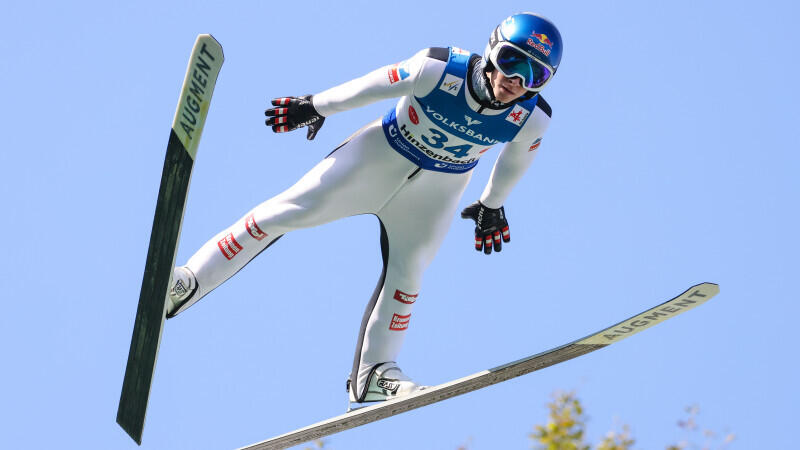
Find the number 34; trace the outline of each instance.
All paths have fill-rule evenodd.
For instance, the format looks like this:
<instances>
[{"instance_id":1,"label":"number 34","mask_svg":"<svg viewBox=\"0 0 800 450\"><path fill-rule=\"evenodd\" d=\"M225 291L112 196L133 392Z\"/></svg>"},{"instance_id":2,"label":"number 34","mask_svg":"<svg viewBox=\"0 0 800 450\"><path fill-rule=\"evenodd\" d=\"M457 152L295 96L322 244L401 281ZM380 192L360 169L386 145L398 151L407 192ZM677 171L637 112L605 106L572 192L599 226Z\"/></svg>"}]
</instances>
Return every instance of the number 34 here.
<instances>
[{"instance_id":1,"label":"number 34","mask_svg":"<svg viewBox=\"0 0 800 450\"><path fill-rule=\"evenodd\" d=\"M425 135L420 136L423 141L429 146L434 149L441 149L453 154L457 158L463 158L467 156L469 151L472 147L472 145L468 144L453 146L449 146L445 147L444 144L449 138L441 132L433 128L429 128L430 133L434 136L431 138Z\"/></svg>"}]
</instances>

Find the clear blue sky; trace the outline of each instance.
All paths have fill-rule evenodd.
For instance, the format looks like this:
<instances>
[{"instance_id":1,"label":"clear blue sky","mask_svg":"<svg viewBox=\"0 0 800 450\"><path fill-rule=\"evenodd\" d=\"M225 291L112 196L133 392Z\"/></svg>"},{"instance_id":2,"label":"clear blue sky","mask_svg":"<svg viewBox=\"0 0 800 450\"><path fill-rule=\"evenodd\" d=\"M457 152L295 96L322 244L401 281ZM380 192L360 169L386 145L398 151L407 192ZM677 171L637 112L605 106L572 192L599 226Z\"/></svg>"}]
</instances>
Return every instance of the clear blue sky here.
<instances>
[{"instance_id":1,"label":"clear blue sky","mask_svg":"<svg viewBox=\"0 0 800 450\"><path fill-rule=\"evenodd\" d=\"M513 238L500 255L484 256L472 250L472 225L457 218L426 276L400 363L419 382L436 384L515 360L583 336L665 300L700 281L719 282L722 293L706 305L609 348L503 384L334 436L328 442L329 449L452 449L468 441L474 450L529 449L528 431L546 418L545 404L555 389L576 389L590 416L589 441L595 442L616 423L629 423L641 449L659 449L684 437L675 425L685 406L699 404L701 426L738 435L732 448L788 448L793 446L800 374L792 330L800 313L797 301L800 149L796 3L787 1L557 2L343 2L10 2L0 17L0 149L3 257L0 261L0 448L134 449L115 419L167 138L191 46L199 33L212 33L223 45L226 57L195 166L178 258L183 263L202 243L257 204L289 186L350 133L392 106L390 101L331 117L311 144L302 133L276 136L263 125L263 110L272 96L312 94L433 46L454 45L481 52L494 25L514 11L536 10L556 21L565 40L565 53L557 77L544 92L555 113L536 162L505 204ZM377 220L364 215L288 235L231 280L165 327L144 436L145 449L220 449L244 446L345 411L345 385L363 309L380 272ZM484 157L461 203L466 206L480 195L498 149Z\"/></svg>"}]
</instances>

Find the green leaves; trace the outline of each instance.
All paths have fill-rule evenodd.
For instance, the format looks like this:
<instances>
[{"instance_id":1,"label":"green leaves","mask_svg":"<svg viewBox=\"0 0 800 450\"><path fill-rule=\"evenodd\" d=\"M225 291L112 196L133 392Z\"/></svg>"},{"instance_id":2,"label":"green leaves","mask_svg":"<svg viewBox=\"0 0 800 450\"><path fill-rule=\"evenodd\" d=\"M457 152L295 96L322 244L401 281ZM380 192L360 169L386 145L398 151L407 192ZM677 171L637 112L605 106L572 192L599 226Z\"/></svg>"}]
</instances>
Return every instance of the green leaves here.
<instances>
[{"instance_id":1,"label":"green leaves","mask_svg":"<svg viewBox=\"0 0 800 450\"><path fill-rule=\"evenodd\" d=\"M584 442L587 419L582 405L574 391L566 392L557 391L553 395L553 400L547 404L549 412L547 424L543 425L536 425L533 433L528 435L534 442L534 450L591 450L591 446ZM696 406L686 407L687 418L678 422L678 426L688 435L676 445L667 446L665 450L701 450L724 449L735 439L735 435L731 433L720 435L710 430L701 430L697 422L697 417L700 409ZM609 431L599 444L595 445L595 450L632 450L635 442L628 425L623 424L621 431ZM697 434L702 435L702 445L696 444Z\"/></svg>"},{"instance_id":2,"label":"green leaves","mask_svg":"<svg viewBox=\"0 0 800 450\"><path fill-rule=\"evenodd\" d=\"M584 443L585 425L586 420L582 406L574 392L555 392L553 401L548 403L549 417L546 425L536 425L534 432L529 435L538 445L533 448L544 450L590 450L590 446Z\"/></svg>"}]
</instances>

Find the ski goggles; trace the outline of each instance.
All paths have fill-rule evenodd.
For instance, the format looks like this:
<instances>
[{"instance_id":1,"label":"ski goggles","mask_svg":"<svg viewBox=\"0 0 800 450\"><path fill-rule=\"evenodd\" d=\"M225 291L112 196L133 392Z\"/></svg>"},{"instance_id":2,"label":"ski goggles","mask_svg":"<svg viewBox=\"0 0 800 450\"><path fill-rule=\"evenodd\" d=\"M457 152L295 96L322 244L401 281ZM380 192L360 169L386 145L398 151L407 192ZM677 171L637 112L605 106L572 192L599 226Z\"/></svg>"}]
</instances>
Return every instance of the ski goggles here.
<instances>
[{"instance_id":1,"label":"ski goggles","mask_svg":"<svg viewBox=\"0 0 800 450\"><path fill-rule=\"evenodd\" d=\"M529 54L523 51L511 43L506 42L497 46L492 50L490 59L497 69L505 76L509 78L518 77L522 79L522 85L526 90L533 91L541 89L551 78L554 71L553 69L535 59Z\"/></svg>"}]
</instances>

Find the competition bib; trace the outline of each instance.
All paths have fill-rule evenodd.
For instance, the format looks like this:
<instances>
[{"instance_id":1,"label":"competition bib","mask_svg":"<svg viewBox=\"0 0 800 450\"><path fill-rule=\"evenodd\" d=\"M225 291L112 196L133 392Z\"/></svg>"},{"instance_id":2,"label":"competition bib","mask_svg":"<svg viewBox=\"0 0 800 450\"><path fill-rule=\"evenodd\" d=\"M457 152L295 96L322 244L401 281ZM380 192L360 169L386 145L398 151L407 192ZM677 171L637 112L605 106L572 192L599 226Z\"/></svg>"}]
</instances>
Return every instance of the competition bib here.
<instances>
[{"instance_id":1,"label":"competition bib","mask_svg":"<svg viewBox=\"0 0 800 450\"><path fill-rule=\"evenodd\" d=\"M536 105L537 96L517 103L507 111L497 115L481 115L469 108L465 95L471 95L466 92L470 53L451 46L448 62L436 88L424 97L404 97L383 118L384 133L390 145L399 153L423 169L452 173L464 173L474 168L482 154L495 144L512 140L527 120Z\"/></svg>"}]
</instances>

